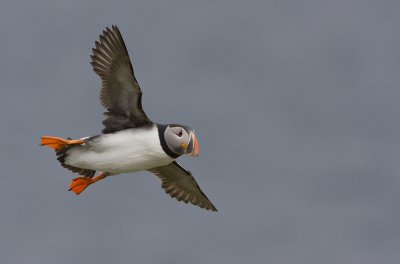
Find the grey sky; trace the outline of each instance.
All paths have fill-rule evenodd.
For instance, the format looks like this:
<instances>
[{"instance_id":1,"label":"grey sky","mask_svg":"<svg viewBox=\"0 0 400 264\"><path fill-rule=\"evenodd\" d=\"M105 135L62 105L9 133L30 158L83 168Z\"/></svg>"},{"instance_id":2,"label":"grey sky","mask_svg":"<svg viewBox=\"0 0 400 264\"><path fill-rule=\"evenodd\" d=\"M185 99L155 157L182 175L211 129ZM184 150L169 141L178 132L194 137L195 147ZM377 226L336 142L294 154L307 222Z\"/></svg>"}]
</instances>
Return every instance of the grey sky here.
<instances>
[{"instance_id":1,"label":"grey sky","mask_svg":"<svg viewBox=\"0 0 400 264\"><path fill-rule=\"evenodd\" d=\"M0 98L0 163L2 170L0 181L0 263L195 263L302 263L306 264L353 263L400 263L400 247L400 88L400 1L349 0L329 1L102 1L5 1L0 2L0 81L2 94ZM198 159L180 158L181 163L193 173L204 191L221 212L212 213L170 199L162 190L158 179L148 173L129 174L109 179L97 184L78 197L66 191L74 175L59 165L52 151L38 146L40 136L45 134L76 138L100 133L103 110L98 99L100 80L91 70L89 58L94 42L103 29L112 24L119 26L133 61L135 73L144 93L143 108L154 122L186 124L195 128L202 147L202 154Z\"/></svg>"}]
</instances>

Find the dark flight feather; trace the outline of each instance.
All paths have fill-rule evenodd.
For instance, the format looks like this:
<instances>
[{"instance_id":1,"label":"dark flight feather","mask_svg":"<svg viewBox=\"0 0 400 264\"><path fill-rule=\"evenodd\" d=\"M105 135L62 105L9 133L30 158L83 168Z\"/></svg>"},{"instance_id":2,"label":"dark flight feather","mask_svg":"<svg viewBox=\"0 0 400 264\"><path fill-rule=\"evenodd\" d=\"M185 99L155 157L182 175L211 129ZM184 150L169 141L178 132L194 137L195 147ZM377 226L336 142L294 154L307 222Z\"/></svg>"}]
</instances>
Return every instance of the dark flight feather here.
<instances>
[{"instance_id":1,"label":"dark flight feather","mask_svg":"<svg viewBox=\"0 0 400 264\"><path fill-rule=\"evenodd\" d=\"M162 182L162 187L171 197L183 202L187 203L189 202L202 208L213 211L218 211L208 198L202 191L194 178L191 173L191 172L185 169L175 161L165 166L155 168L148 170L160 178Z\"/></svg>"},{"instance_id":2,"label":"dark flight feather","mask_svg":"<svg viewBox=\"0 0 400 264\"><path fill-rule=\"evenodd\" d=\"M102 87L100 93L100 100L102 105L107 109L106 118L103 122L104 128L102 133L110 133L129 128L148 126L152 124L142 109L141 97L142 99L142 92L134 74L132 66L126 46L118 28L113 25L111 29L107 27L100 36L98 41L95 42L95 47L91 56L91 64L95 73L100 76L102 83Z\"/></svg>"}]
</instances>

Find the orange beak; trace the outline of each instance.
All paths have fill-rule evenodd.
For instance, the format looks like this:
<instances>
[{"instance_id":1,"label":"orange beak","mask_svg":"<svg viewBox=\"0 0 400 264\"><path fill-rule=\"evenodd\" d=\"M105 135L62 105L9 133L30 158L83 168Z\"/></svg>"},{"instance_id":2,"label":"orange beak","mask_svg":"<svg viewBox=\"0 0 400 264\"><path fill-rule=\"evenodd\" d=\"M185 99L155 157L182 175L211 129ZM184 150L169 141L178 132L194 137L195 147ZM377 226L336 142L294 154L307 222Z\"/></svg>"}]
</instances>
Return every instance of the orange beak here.
<instances>
[{"instance_id":1,"label":"orange beak","mask_svg":"<svg viewBox=\"0 0 400 264\"><path fill-rule=\"evenodd\" d=\"M189 143L189 144L186 150L186 154L192 157L196 157L200 155L200 145L194 133L192 131L191 136Z\"/></svg>"}]
</instances>

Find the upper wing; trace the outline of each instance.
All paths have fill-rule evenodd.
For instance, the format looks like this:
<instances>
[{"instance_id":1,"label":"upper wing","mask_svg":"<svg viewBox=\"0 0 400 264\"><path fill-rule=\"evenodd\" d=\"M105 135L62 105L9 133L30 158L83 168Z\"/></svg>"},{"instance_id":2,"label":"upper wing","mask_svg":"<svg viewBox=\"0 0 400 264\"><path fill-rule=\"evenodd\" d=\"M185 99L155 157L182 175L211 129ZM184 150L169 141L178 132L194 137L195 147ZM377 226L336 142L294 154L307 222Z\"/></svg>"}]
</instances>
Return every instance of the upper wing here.
<instances>
[{"instance_id":1,"label":"upper wing","mask_svg":"<svg viewBox=\"0 0 400 264\"><path fill-rule=\"evenodd\" d=\"M103 123L105 126L104 133L117 131L129 127L136 127L150 124L151 122L143 111L141 101L142 93L134 75L132 65L124 42L118 27L113 25L111 30L107 27L100 37L99 41L95 42L96 47L92 49L93 53L91 56L93 69L100 77L102 81L102 86L100 94L100 98L102 105L109 111L106 113L108 117Z\"/></svg>"},{"instance_id":2,"label":"upper wing","mask_svg":"<svg viewBox=\"0 0 400 264\"><path fill-rule=\"evenodd\" d=\"M148 170L160 178L162 182L162 187L171 197L175 198L179 201L189 202L200 207L208 210L217 211L215 207L209 200L205 194L204 194L195 180L192 175L190 171L186 170L175 161L165 166L159 167Z\"/></svg>"}]
</instances>

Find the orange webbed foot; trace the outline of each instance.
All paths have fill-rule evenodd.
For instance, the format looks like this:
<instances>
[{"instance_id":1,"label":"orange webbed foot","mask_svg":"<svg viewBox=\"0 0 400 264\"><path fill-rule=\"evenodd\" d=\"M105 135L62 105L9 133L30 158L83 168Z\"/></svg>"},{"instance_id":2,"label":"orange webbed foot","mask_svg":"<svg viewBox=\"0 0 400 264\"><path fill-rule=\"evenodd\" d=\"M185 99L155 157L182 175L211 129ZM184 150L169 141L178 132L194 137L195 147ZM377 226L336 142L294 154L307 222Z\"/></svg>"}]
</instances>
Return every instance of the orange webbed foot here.
<instances>
[{"instance_id":1,"label":"orange webbed foot","mask_svg":"<svg viewBox=\"0 0 400 264\"><path fill-rule=\"evenodd\" d=\"M107 174L103 173L99 175L92 178L88 177L80 177L73 179L70 185L70 189L67 191L72 191L77 195L78 195L84 191L88 186L96 182L105 178Z\"/></svg>"},{"instance_id":2,"label":"orange webbed foot","mask_svg":"<svg viewBox=\"0 0 400 264\"><path fill-rule=\"evenodd\" d=\"M66 146L69 145L83 144L85 140L81 139L74 140L70 139L64 139L59 137L47 136L42 136L41 139L41 145L43 146L47 146L57 151L60 150Z\"/></svg>"},{"instance_id":3,"label":"orange webbed foot","mask_svg":"<svg viewBox=\"0 0 400 264\"><path fill-rule=\"evenodd\" d=\"M70 185L70 187L69 191L73 191L76 195L78 195L82 192L91 184L92 184L92 179L88 177L79 177L74 179L73 179Z\"/></svg>"}]
</instances>

